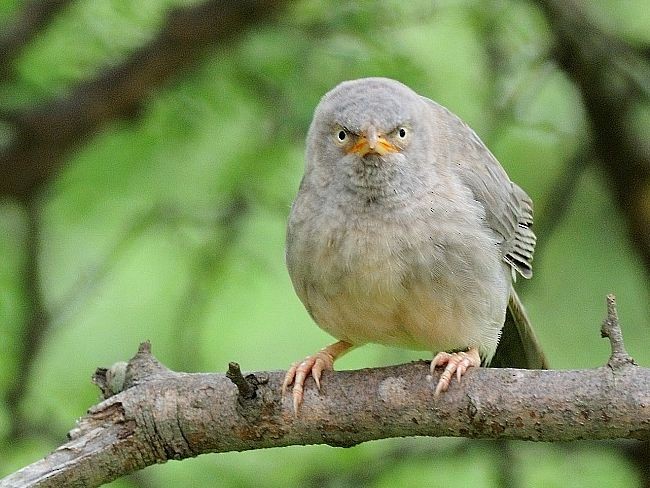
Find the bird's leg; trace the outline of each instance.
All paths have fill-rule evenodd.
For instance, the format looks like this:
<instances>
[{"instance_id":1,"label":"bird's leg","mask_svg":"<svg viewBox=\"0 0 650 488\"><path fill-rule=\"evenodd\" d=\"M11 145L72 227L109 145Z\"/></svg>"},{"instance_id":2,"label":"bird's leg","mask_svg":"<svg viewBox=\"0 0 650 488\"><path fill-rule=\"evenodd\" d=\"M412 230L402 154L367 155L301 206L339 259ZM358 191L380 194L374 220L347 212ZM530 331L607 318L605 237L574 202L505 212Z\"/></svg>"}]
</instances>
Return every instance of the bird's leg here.
<instances>
[{"instance_id":1,"label":"bird's leg","mask_svg":"<svg viewBox=\"0 0 650 488\"><path fill-rule=\"evenodd\" d=\"M320 378L324 370L332 370L334 361L353 347L350 343L343 341L339 341L322 349L318 352L305 358L304 360L293 363L287 372L282 387L283 394L285 394L289 386L293 383L292 393L293 397L294 412L297 414L302 403L303 399L303 391L306 378L311 374L319 390L320 390Z\"/></svg>"},{"instance_id":2,"label":"bird's leg","mask_svg":"<svg viewBox=\"0 0 650 488\"><path fill-rule=\"evenodd\" d=\"M481 362L480 356L477 348L472 347L464 352L456 352L452 353L442 352L438 353L433 359L431 363L430 369L432 376L437 366L446 366L439 380L434 393L437 397L441 392L447 391L454 373L456 373L457 381L460 382L462 376L470 366L479 367Z\"/></svg>"}]
</instances>

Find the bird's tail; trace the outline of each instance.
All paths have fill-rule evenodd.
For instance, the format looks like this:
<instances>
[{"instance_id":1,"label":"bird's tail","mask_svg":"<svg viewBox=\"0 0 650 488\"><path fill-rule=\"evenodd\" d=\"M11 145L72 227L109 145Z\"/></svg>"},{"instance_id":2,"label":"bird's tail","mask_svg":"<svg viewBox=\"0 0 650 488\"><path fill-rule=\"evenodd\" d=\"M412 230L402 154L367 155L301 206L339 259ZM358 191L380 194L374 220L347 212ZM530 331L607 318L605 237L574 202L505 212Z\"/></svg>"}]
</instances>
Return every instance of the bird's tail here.
<instances>
[{"instance_id":1,"label":"bird's tail","mask_svg":"<svg viewBox=\"0 0 650 488\"><path fill-rule=\"evenodd\" d=\"M538 341L525 310L515 290L511 288L504 326L502 332L501 338L494 356L488 366L501 368L548 369L549 365Z\"/></svg>"}]
</instances>

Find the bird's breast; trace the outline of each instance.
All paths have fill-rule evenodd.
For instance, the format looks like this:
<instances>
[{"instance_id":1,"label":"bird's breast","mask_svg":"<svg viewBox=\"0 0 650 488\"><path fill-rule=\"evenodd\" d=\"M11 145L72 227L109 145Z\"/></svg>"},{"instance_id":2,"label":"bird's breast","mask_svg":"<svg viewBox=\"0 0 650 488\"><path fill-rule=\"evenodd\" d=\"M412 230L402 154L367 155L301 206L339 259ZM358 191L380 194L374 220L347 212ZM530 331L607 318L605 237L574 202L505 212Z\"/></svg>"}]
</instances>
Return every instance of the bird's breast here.
<instances>
[{"instance_id":1,"label":"bird's breast","mask_svg":"<svg viewBox=\"0 0 650 488\"><path fill-rule=\"evenodd\" d=\"M339 208L336 212L314 208L309 214L301 213L290 220L287 256L290 274L296 291L314 319L322 328L337 338L357 344L371 342L421 349L452 348L481 335L478 324L497 323L505 308L503 294L495 292L499 303L486 300L494 290L503 289L507 298L507 284L496 242L478 219L470 225L458 218L458 211L448 211L422 199L419 206L389 209L370 205L364 208L354 207Z\"/></svg>"},{"instance_id":2,"label":"bird's breast","mask_svg":"<svg viewBox=\"0 0 650 488\"><path fill-rule=\"evenodd\" d=\"M395 294L401 290L405 278L418 263L408 261L408 256L416 243L412 234L405 226L366 215L362 218L342 219L337 224L324 227L329 229L323 236L320 249L316 256L315 262L317 273L324 282L322 286L339 290L344 289L349 292L367 295Z\"/></svg>"}]
</instances>

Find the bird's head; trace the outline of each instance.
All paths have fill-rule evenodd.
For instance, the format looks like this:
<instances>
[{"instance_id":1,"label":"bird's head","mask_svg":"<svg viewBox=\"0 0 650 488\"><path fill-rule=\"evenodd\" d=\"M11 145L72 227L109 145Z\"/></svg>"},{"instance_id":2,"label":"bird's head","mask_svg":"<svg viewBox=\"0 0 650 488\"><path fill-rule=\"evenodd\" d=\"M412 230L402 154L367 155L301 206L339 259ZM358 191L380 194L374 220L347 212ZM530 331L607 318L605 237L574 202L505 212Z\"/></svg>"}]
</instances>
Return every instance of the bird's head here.
<instances>
[{"instance_id":1,"label":"bird's head","mask_svg":"<svg viewBox=\"0 0 650 488\"><path fill-rule=\"evenodd\" d=\"M383 78L366 78L341 83L324 96L316 109L308 137L307 165L322 175L326 175L352 189L374 189L387 191L392 182L403 173L405 163L413 166L423 149L419 143L422 138L422 125L416 122L422 118L423 104L422 98L409 88L396 81Z\"/></svg>"}]
</instances>

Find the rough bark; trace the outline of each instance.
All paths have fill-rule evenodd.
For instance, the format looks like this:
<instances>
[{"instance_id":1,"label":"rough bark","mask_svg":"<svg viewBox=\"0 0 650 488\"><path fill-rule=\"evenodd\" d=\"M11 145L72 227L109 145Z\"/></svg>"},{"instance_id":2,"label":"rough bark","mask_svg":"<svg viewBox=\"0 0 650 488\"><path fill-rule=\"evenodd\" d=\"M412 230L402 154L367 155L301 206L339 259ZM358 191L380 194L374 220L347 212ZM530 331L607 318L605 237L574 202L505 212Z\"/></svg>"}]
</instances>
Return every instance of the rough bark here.
<instances>
[{"instance_id":1,"label":"rough bark","mask_svg":"<svg viewBox=\"0 0 650 488\"><path fill-rule=\"evenodd\" d=\"M152 464L214 452L238 451L290 445L323 444L346 447L374 439L419 435L543 441L566 441L582 439L631 439L650 440L650 369L637 366L624 350L613 297L608 297L608 316L601 331L612 342L612 355L606 366L594 369L565 371L500 369L475 369L438 399L433 397L432 382L426 380L429 368L426 362L357 371L325 372L322 391L307 387L304 405L298 416L294 415L291 398L281 396L282 371L256 373L243 377L236 364L231 364L228 374L186 374L169 371L151 355L149 343L142 344L133 360L96 372L95 380L108 398L90 409L69 434L71 440L41 460L1 480L0 487L96 486Z\"/></svg>"}]
</instances>

